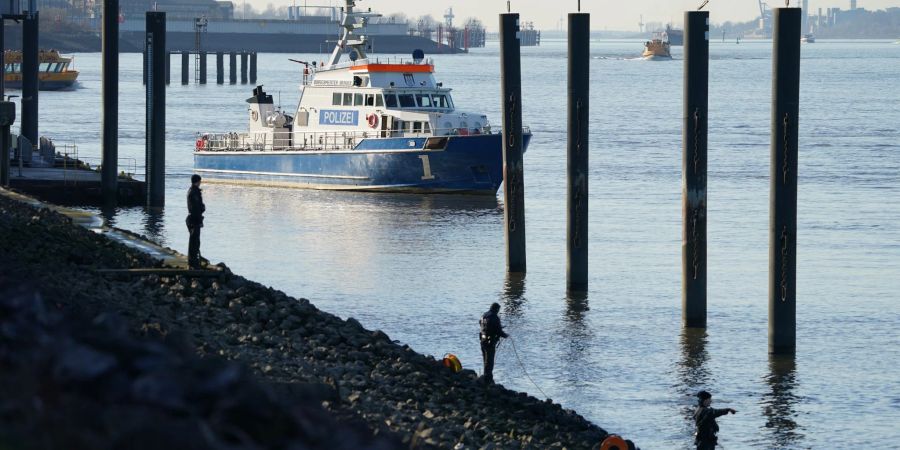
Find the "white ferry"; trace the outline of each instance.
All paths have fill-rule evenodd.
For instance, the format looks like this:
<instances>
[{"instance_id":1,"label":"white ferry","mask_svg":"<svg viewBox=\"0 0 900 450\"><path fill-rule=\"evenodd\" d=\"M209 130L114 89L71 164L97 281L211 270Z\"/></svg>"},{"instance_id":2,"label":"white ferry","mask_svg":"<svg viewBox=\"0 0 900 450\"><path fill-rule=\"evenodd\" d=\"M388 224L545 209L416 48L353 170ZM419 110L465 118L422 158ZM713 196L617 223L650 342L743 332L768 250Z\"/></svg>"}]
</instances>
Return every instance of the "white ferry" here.
<instances>
[{"instance_id":1,"label":"white ferry","mask_svg":"<svg viewBox=\"0 0 900 450\"><path fill-rule=\"evenodd\" d=\"M249 131L237 133L200 133L195 144L194 163L195 171L214 181L324 189L428 193L451 192L495 195L503 179L502 134L493 128L484 114L459 111L454 103L450 89L435 81L433 62L418 50L407 60L369 59L366 54L366 37L354 34L366 19L378 15L354 10L357 1L346 0L342 35L327 63L305 65L298 107L293 116L280 112L260 85L248 100ZM529 143L531 132L524 129L523 150ZM346 52L350 61L340 62Z\"/></svg>"}]
</instances>

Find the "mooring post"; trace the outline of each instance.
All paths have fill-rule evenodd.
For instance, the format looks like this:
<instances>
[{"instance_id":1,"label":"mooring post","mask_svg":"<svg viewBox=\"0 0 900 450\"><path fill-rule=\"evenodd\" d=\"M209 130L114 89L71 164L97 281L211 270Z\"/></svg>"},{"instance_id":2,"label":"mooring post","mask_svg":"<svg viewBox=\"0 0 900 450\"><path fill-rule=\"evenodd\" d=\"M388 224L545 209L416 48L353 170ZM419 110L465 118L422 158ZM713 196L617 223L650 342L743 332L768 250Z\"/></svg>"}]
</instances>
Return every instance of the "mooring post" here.
<instances>
[{"instance_id":1,"label":"mooring post","mask_svg":"<svg viewBox=\"0 0 900 450\"><path fill-rule=\"evenodd\" d=\"M190 56L190 51L181 51L181 84L186 86L189 82L189 70L190 64L189 60Z\"/></svg>"},{"instance_id":2,"label":"mooring post","mask_svg":"<svg viewBox=\"0 0 900 450\"><path fill-rule=\"evenodd\" d=\"M241 84L248 84L248 55L245 51L240 54L241 66L240 64L241 78Z\"/></svg>"},{"instance_id":3,"label":"mooring post","mask_svg":"<svg viewBox=\"0 0 900 450\"><path fill-rule=\"evenodd\" d=\"M586 292L588 285L588 241L589 133L589 90L590 48L590 13L570 13L568 19L568 62L568 98L567 201L567 287L570 292Z\"/></svg>"},{"instance_id":4,"label":"mooring post","mask_svg":"<svg viewBox=\"0 0 900 450\"><path fill-rule=\"evenodd\" d=\"M148 59L147 64L149 68L148 81L146 91L146 135L145 152L146 162L145 176L148 207L163 207L165 203L165 106L166 92L164 80L166 37L166 12L146 12L146 43Z\"/></svg>"},{"instance_id":5,"label":"mooring post","mask_svg":"<svg viewBox=\"0 0 900 450\"><path fill-rule=\"evenodd\" d=\"M0 186L9 187L10 163L9 153L10 143L10 127L15 123L16 109L15 102L4 101L0 101L0 147L2 151L0 155Z\"/></svg>"},{"instance_id":6,"label":"mooring post","mask_svg":"<svg viewBox=\"0 0 900 450\"><path fill-rule=\"evenodd\" d=\"M229 82L232 86L237 83L237 57L236 53L232 52L229 55Z\"/></svg>"},{"instance_id":7,"label":"mooring post","mask_svg":"<svg viewBox=\"0 0 900 450\"><path fill-rule=\"evenodd\" d=\"M249 80L251 84L255 84L257 80L257 52L251 52L249 58L250 56L250 67Z\"/></svg>"},{"instance_id":8,"label":"mooring post","mask_svg":"<svg viewBox=\"0 0 900 450\"><path fill-rule=\"evenodd\" d=\"M504 171L504 204L505 230L507 249L507 268L509 272L526 273L526 255L524 193L523 140L522 119L520 42L518 37L519 27L519 14L515 13L500 14L501 58L501 82L503 121L502 128Z\"/></svg>"},{"instance_id":9,"label":"mooring post","mask_svg":"<svg viewBox=\"0 0 900 450\"><path fill-rule=\"evenodd\" d=\"M7 102L5 94L5 63L0 65L0 186L9 187L9 179L10 161L9 156L10 128L15 119L15 104L12 102ZM5 55L5 42L4 38L5 26L5 19L0 15L0 55Z\"/></svg>"},{"instance_id":10,"label":"mooring post","mask_svg":"<svg viewBox=\"0 0 900 450\"><path fill-rule=\"evenodd\" d=\"M705 328L707 315L707 166L708 119L709 11L687 11L684 17L685 30L684 52L682 198L683 204L682 250L682 326L689 328Z\"/></svg>"},{"instance_id":11,"label":"mooring post","mask_svg":"<svg viewBox=\"0 0 900 450\"><path fill-rule=\"evenodd\" d=\"M103 137L101 183L104 202L107 206L113 206L117 203L118 189L118 116L119 61L119 0L104 0L103 4L102 55L102 80L103 114L102 131Z\"/></svg>"},{"instance_id":12,"label":"mooring post","mask_svg":"<svg viewBox=\"0 0 900 450\"><path fill-rule=\"evenodd\" d=\"M30 152L33 148L37 148L39 136L38 122L39 64L39 12L30 10L23 21L23 46L22 65L21 134L29 140L32 145L32 149L20 149L20 159L26 151Z\"/></svg>"},{"instance_id":13,"label":"mooring post","mask_svg":"<svg viewBox=\"0 0 900 450\"><path fill-rule=\"evenodd\" d=\"M207 51L199 51L199 84L203 85L207 84Z\"/></svg>"},{"instance_id":14,"label":"mooring post","mask_svg":"<svg viewBox=\"0 0 900 450\"><path fill-rule=\"evenodd\" d=\"M142 52L142 84L145 85L147 84L147 51L146 44L145 42L145 46Z\"/></svg>"},{"instance_id":15,"label":"mooring post","mask_svg":"<svg viewBox=\"0 0 900 450\"><path fill-rule=\"evenodd\" d=\"M796 252L798 156L798 132L800 64L801 8L779 8L774 10L772 128L771 139L769 297L769 352L773 354L791 354L795 353L796 335Z\"/></svg>"},{"instance_id":16,"label":"mooring post","mask_svg":"<svg viewBox=\"0 0 900 450\"><path fill-rule=\"evenodd\" d=\"M224 52L216 52L216 76L217 84L220 85L224 84Z\"/></svg>"},{"instance_id":17,"label":"mooring post","mask_svg":"<svg viewBox=\"0 0 900 450\"><path fill-rule=\"evenodd\" d=\"M165 83L167 86L170 85L171 77L171 52L166 51L165 62Z\"/></svg>"}]
</instances>

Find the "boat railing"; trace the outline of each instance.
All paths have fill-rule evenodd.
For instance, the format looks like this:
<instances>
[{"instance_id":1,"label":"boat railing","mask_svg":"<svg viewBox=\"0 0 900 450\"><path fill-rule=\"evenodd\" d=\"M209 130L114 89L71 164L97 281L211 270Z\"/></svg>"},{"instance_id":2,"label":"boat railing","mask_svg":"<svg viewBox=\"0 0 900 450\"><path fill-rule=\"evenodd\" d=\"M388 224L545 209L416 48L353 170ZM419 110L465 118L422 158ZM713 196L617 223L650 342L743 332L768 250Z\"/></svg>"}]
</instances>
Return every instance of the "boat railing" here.
<instances>
[{"instance_id":1,"label":"boat railing","mask_svg":"<svg viewBox=\"0 0 900 450\"><path fill-rule=\"evenodd\" d=\"M246 133L218 133L212 132L198 133L195 147L197 151L215 152L220 151L319 151L352 150L364 139L385 138L407 138L411 139L422 138L462 136L488 135L496 133L490 127L437 129L429 131L379 130L363 131L323 132L294 132L290 131L276 132L265 130ZM523 133L530 134L529 127L523 127Z\"/></svg>"},{"instance_id":2,"label":"boat railing","mask_svg":"<svg viewBox=\"0 0 900 450\"><path fill-rule=\"evenodd\" d=\"M377 57L373 58L360 59L355 61L348 61L329 66L322 66L316 67L314 62L312 65L314 70L322 71L325 70L335 70L354 67L357 66L363 66L371 64L385 64L408 65L434 65L434 60L431 58L426 58L421 60L399 57Z\"/></svg>"}]
</instances>

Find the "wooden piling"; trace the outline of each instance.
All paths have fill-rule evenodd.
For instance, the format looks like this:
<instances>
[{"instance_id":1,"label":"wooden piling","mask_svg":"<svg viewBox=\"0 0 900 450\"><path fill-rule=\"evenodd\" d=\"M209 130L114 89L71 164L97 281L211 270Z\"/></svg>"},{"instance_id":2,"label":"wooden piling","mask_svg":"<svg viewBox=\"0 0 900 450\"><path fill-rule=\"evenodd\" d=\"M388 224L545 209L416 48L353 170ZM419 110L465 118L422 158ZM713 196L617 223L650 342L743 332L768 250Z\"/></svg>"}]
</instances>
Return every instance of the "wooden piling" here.
<instances>
[{"instance_id":1,"label":"wooden piling","mask_svg":"<svg viewBox=\"0 0 900 450\"><path fill-rule=\"evenodd\" d=\"M224 85L224 52L216 52L216 79L218 85Z\"/></svg>"},{"instance_id":2,"label":"wooden piling","mask_svg":"<svg viewBox=\"0 0 900 450\"><path fill-rule=\"evenodd\" d=\"M255 84L257 81L257 52L252 52L249 56L250 60L249 78L250 84Z\"/></svg>"},{"instance_id":3,"label":"wooden piling","mask_svg":"<svg viewBox=\"0 0 900 450\"><path fill-rule=\"evenodd\" d=\"M682 243L682 324L688 328L705 328L707 316L707 183L708 116L709 13L705 11L687 11L684 16L685 30L684 36L683 127L682 190L683 212Z\"/></svg>"},{"instance_id":4,"label":"wooden piling","mask_svg":"<svg viewBox=\"0 0 900 450\"><path fill-rule=\"evenodd\" d=\"M519 33L519 14L515 13L500 14L501 60L501 82L503 121L502 126L504 173L504 211L507 254L507 268L509 272L526 273L526 257L524 189L523 144L521 88L521 69Z\"/></svg>"},{"instance_id":5,"label":"wooden piling","mask_svg":"<svg viewBox=\"0 0 900 450\"><path fill-rule=\"evenodd\" d=\"M184 50L181 54L181 85L187 85L189 82L190 52Z\"/></svg>"},{"instance_id":6,"label":"wooden piling","mask_svg":"<svg viewBox=\"0 0 900 450\"><path fill-rule=\"evenodd\" d=\"M165 111L166 88L164 83L166 36L166 12L146 12L146 39L148 75L148 80L146 90L146 136L145 153L146 157L145 172L147 203L147 207L163 207L165 203Z\"/></svg>"},{"instance_id":7,"label":"wooden piling","mask_svg":"<svg viewBox=\"0 0 900 450\"><path fill-rule=\"evenodd\" d=\"M794 354L796 345L796 273L798 146L798 132L800 65L801 8L776 8L774 12L772 125L771 142L769 296L769 354Z\"/></svg>"},{"instance_id":8,"label":"wooden piling","mask_svg":"<svg viewBox=\"0 0 900 450\"><path fill-rule=\"evenodd\" d=\"M207 51L199 51L199 84L203 85L207 84Z\"/></svg>"},{"instance_id":9,"label":"wooden piling","mask_svg":"<svg viewBox=\"0 0 900 450\"><path fill-rule=\"evenodd\" d=\"M573 13L568 16L568 113L567 190L567 287L570 292L585 292L588 287L588 209L589 199L588 192L589 182L589 108L590 32L590 13Z\"/></svg>"},{"instance_id":10,"label":"wooden piling","mask_svg":"<svg viewBox=\"0 0 900 450\"><path fill-rule=\"evenodd\" d=\"M237 57L236 53L232 52L229 55L229 64L230 62L229 71L229 84L233 85L237 83Z\"/></svg>"},{"instance_id":11,"label":"wooden piling","mask_svg":"<svg viewBox=\"0 0 900 450\"><path fill-rule=\"evenodd\" d=\"M38 116L39 84L39 12L30 10L23 21L22 85L21 110L21 121L20 125L21 135L27 138L33 146L37 147L39 136ZM20 149L20 154L25 151L31 151L31 149Z\"/></svg>"},{"instance_id":12,"label":"wooden piling","mask_svg":"<svg viewBox=\"0 0 900 450\"><path fill-rule=\"evenodd\" d=\"M118 101L119 79L119 0L104 0L103 4L102 31L102 95L103 99L102 130L103 137L102 146L102 160L101 183L104 203L108 206L113 206L117 203L118 189Z\"/></svg>"},{"instance_id":13,"label":"wooden piling","mask_svg":"<svg viewBox=\"0 0 900 450\"><path fill-rule=\"evenodd\" d=\"M240 64L241 80L241 84L248 84L248 55L245 51L240 54L240 58L241 66Z\"/></svg>"}]
</instances>

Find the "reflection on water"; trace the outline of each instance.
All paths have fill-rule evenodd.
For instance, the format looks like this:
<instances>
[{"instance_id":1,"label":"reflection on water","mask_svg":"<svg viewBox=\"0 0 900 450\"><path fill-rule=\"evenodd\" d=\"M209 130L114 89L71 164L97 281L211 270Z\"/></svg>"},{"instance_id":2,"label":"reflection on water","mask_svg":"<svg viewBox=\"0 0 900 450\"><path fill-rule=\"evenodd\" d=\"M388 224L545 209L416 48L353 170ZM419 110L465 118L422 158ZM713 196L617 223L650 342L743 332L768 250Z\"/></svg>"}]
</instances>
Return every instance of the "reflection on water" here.
<instances>
[{"instance_id":1,"label":"reflection on water","mask_svg":"<svg viewBox=\"0 0 900 450\"><path fill-rule=\"evenodd\" d=\"M769 355L769 366L770 372L765 381L771 389L771 392L764 394L761 400L763 407L763 414L767 420L764 428L766 434L771 436L768 441L775 448L792 448L798 445L803 438L803 434L797 431L801 428L795 421L796 415L795 406L800 399L794 392L797 386L795 357L791 355Z\"/></svg>"},{"instance_id":2,"label":"reflection on water","mask_svg":"<svg viewBox=\"0 0 900 450\"><path fill-rule=\"evenodd\" d=\"M145 208L142 222L143 227L148 237L161 244L166 245L164 226L165 213L164 208Z\"/></svg>"},{"instance_id":3,"label":"reflection on water","mask_svg":"<svg viewBox=\"0 0 900 450\"><path fill-rule=\"evenodd\" d=\"M501 298L501 304L505 305L505 312L511 317L516 317L521 316L524 304L526 303L524 295L525 293L525 283L526 273L507 273L504 285L504 289Z\"/></svg>"},{"instance_id":4,"label":"reflection on water","mask_svg":"<svg viewBox=\"0 0 900 450\"><path fill-rule=\"evenodd\" d=\"M682 414L686 420L684 428L693 434L694 428L693 416L696 406L696 395L698 391L710 389L712 378L708 365L709 356L706 348L708 336L706 330L702 328L683 328L680 336L681 346L681 358L678 363L677 371L679 378L678 390L680 395L691 398L682 408Z\"/></svg>"},{"instance_id":5,"label":"reflection on water","mask_svg":"<svg viewBox=\"0 0 900 450\"><path fill-rule=\"evenodd\" d=\"M564 348L563 360L574 368L569 372L582 373L577 368L582 367L586 360L586 354L594 343L594 335L585 322L585 315L589 311L588 296L587 292L569 292L565 300L566 308L563 322L567 325L562 329L563 339L567 344Z\"/></svg>"},{"instance_id":6,"label":"reflection on water","mask_svg":"<svg viewBox=\"0 0 900 450\"><path fill-rule=\"evenodd\" d=\"M101 207L99 213L103 220L105 225L111 227L116 226L116 217L118 213L118 208L112 206L107 205Z\"/></svg>"}]
</instances>

